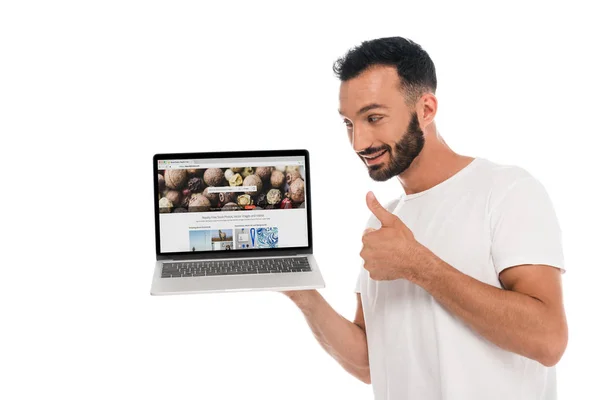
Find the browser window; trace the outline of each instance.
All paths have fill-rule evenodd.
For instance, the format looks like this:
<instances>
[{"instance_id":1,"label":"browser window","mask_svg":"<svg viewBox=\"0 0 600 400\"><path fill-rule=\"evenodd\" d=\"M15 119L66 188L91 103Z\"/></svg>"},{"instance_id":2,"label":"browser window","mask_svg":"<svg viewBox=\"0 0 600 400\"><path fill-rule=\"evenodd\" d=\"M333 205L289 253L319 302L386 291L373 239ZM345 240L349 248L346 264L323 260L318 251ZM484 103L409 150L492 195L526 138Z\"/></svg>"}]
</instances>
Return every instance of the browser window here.
<instances>
[{"instance_id":1,"label":"browser window","mask_svg":"<svg viewBox=\"0 0 600 400\"><path fill-rule=\"evenodd\" d=\"M274 157L221 159L158 160L158 194L157 199L159 211L161 253L176 252L236 251L241 250L308 246L308 225L305 192L306 173L304 156Z\"/></svg>"}]
</instances>

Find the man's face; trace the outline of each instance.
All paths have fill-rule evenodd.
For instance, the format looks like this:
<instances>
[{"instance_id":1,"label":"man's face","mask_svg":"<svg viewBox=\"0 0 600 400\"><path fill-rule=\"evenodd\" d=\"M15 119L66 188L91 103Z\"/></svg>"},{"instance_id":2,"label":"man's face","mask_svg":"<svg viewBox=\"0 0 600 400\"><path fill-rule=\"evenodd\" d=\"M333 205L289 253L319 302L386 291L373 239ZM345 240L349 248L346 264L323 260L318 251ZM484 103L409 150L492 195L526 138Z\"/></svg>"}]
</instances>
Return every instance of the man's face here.
<instances>
[{"instance_id":1,"label":"man's face","mask_svg":"<svg viewBox=\"0 0 600 400\"><path fill-rule=\"evenodd\" d=\"M385 181L404 172L419 154L424 146L424 139L423 132L420 128L416 112L408 107L400 87L400 80L395 67L383 66L377 66L365 71L358 76L341 84L340 89L340 112L346 125L349 139L357 154L367 167L371 178L377 181Z\"/></svg>"}]
</instances>

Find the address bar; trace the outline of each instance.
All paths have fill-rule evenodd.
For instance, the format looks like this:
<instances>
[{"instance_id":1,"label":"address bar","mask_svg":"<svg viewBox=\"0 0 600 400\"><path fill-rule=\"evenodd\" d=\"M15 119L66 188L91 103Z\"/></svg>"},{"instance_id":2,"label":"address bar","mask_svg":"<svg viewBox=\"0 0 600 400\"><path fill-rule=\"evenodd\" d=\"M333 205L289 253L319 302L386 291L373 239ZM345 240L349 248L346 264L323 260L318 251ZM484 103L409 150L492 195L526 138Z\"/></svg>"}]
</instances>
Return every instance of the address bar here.
<instances>
[{"instance_id":1,"label":"address bar","mask_svg":"<svg viewBox=\"0 0 600 400\"><path fill-rule=\"evenodd\" d=\"M302 165L301 161L293 161L289 162L258 162L236 163L225 164L223 163L201 163L179 164L163 164L159 166L170 169L181 169L204 168L221 168L244 167L274 166L277 166Z\"/></svg>"}]
</instances>

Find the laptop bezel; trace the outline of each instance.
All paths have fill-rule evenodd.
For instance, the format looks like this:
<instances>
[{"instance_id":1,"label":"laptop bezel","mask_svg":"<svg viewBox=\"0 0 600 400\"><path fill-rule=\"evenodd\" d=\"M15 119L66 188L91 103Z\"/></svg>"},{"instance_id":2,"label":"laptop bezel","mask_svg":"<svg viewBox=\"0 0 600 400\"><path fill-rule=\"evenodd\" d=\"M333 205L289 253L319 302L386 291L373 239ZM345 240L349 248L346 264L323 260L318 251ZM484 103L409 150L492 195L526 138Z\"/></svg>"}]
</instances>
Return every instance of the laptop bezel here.
<instances>
[{"instance_id":1,"label":"laptop bezel","mask_svg":"<svg viewBox=\"0 0 600 400\"><path fill-rule=\"evenodd\" d=\"M311 184L309 158L309 153L307 149L289 149L287 150L268 150L212 152L178 153L161 153L153 155L153 181L155 232L155 247L157 260L205 259L270 257L285 256L300 254L312 254L313 250L312 225ZM158 160L197 159L264 157L286 157L289 156L305 156L305 206L307 210L307 225L308 247L292 247L268 249L250 249L227 251L216 251L212 250L191 252L160 252L160 229L158 196L159 192L158 181Z\"/></svg>"}]
</instances>

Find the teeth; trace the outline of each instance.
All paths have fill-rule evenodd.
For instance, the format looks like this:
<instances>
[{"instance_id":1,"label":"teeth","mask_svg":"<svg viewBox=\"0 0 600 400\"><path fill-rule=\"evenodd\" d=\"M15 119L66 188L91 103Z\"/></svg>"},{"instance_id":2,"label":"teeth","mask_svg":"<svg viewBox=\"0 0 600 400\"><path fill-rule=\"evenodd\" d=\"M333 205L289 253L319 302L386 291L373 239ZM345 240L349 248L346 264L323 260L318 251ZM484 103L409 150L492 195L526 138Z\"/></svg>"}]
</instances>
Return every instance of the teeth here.
<instances>
[{"instance_id":1,"label":"teeth","mask_svg":"<svg viewBox=\"0 0 600 400\"><path fill-rule=\"evenodd\" d=\"M375 159L379 157L385 153L385 151L382 152L374 156L369 157L365 156L364 158L368 159L370 160Z\"/></svg>"}]
</instances>

